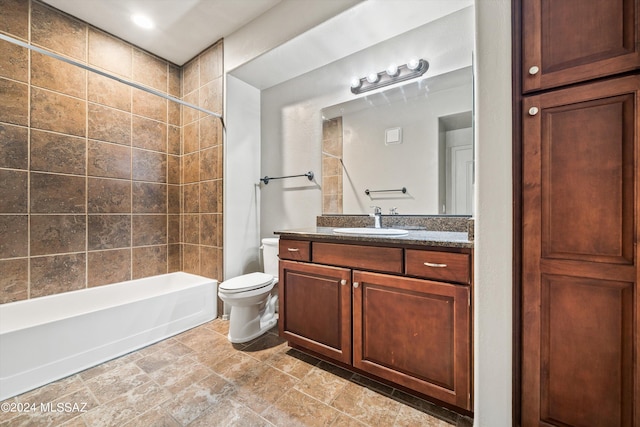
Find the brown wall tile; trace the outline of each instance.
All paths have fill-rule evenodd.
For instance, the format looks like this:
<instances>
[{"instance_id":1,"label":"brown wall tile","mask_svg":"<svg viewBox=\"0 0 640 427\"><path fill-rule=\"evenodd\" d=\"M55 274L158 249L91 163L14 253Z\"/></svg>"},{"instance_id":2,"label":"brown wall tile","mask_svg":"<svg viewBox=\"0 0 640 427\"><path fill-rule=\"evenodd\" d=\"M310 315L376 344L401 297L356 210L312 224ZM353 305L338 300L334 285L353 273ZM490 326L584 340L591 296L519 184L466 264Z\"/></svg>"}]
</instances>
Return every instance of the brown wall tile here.
<instances>
[{"instance_id":1,"label":"brown wall tile","mask_svg":"<svg viewBox=\"0 0 640 427\"><path fill-rule=\"evenodd\" d=\"M115 80L105 77L95 73L88 73L88 101L112 107L121 110L131 112L131 88L128 86Z\"/></svg>"},{"instance_id":2,"label":"brown wall tile","mask_svg":"<svg viewBox=\"0 0 640 427\"><path fill-rule=\"evenodd\" d=\"M0 123L0 167L19 169L27 169L28 165L29 148L28 139L28 128Z\"/></svg>"},{"instance_id":3,"label":"brown wall tile","mask_svg":"<svg viewBox=\"0 0 640 427\"><path fill-rule=\"evenodd\" d=\"M27 83L29 74L28 65L28 49L22 47L0 39L0 77L3 77Z\"/></svg>"},{"instance_id":4,"label":"brown wall tile","mask_svg":"<svg viewBox=\"0 0 640 427\"><path fill-rule=\"evenodd\" d=\"M80 98L86 98L86 87L87 71L78 67L33 51L31 54L31 84L43 88L59 92L68 95Z\"/></svg>"},{"instance_id":5,"label":"brown wall tile","mask_svg":"<svg viewBox=\"0 0 640 427\"><path fill-rule=\"evenodd\" d=\"M183 200L182 204L183 208L183 213L196 213L200 211L199 207L200 205L200 192L199 183L189 184L183 185Z\"/></svg>"},{"instance_id":6,"label":"brown wall tile","mask_svg":"<svg viewBox=\"0 0 640 427\"><path fill-rule=\"evenodd\" d=\"M181 155L181 128L176 126L168 125L168 145L167 150L168 154Z\"/></svg>"},{"instance_id":7,"label":"brown wall tile","mask_svg":"<svg viewBox=\"0 0 640 427\"><path fill-rule=\"evenodd\" d=\"M199 126L197 121L184 125L183 130L183 154L188 154L196 152L199 150Z\"/></svg>"},{"instance_id":8,"label":"brown wall tile","mask_svg":"<svg viewBox=\"0 0 640 427\"><path fill-rule=\"evenodd\" d=\"M178 185L170 185L167 187L168 195L168 214L180 214L181 212L180 203L181 187Z\"/></svg>"},{"instance_id":9,"label":"brown wall tile","mask_svg":"<svg viewBox=\"0 0 640 427\"><path fill-rule=\"evenodd\" d=\"M88 213L131 213L131 181L127 181L111 179L92 178L88 178Z\"/></svg>"},{"instance_id":10,"label":"brown wall tile","mask_svg":"<svg viewBox=\"0 0 640 427\"><path fill-rule=\"evenodd\" d=\"M166 244L167 242L167 215L133 215L132 226L132 246L144 246Z\"/></svg>"},{"instance_id":11,"label":"brown wall tile","mask_svg":"<svg viewBox=\"0 0 640 427\"><path fill-rule=\"evenodd\" d=\"M200 244L200 219L198 214L184 214L183 217L183 242L190 244Z\"/></svg>"},{"instance_id":12,"label":"brown wall tile","mask_svg":"<svg viewBox=\"0 0 640 427\"><path fill-rule=\"evenodd\" d=\"M222 128L220 119L212 116L210 116L200 119L200 133L199 137L200 141L200 148L203 149L223 144L222 133Z\"/></svg>"},{"instance_id":13,"label":"brown wall tile","mask_svg":"<svg viewBox=\"0 0 640 427\"><path fill-rule=\"evenodd\" d=\"M200 176L201 180L209 180L222 178L222 146L215 146L215 147L200 151Z\"/></svg>"},{"instance_id":14,"label":"brown wall tile","mask_svg":"<svg viewBox=\"0 0 640 427\"><path fill-rule=\"evenodd\" d=\"M195 109L191 108L187 106L182 106L182 124L183 126L198 120L199 116L199 111ZM185 95L183 98L184 101L190 104L198 106L199 102L199 91L195 91Z\"/></svg>"},{"instance_id":15,"label":"brown wall tile","mask_svg":"<svg viewBox=\"0 0 640 427\"><path fill-rule=\"evenodd\" d=\"M120 248L131 247L131 215L88 215L88 251Z\"/></svg>"},{"instance_id":16,"label":"brown wall tile","mask_svg":"<svg viewBox=\"0 0 640 427\"><path fill-rule=\"evenodd\" d=\"M181 259L182 245L178 244L169 244L168 247L168 272L175 272L182 271L182 264Z\"/></svg>"},{"instance_id":17,"label":"brown wall tile","mask_svg":"<svg viewBox=\"0 0 640 427\"><path fill-rule=\"evenodd\" d=\"M132 73L132 47L124 42L95 29L90 28L88 38L89 51L88 60L90 64L120 75L127 77L131 77Z\"/></svg>"},{"instance_id":18,"label":"brown wall tile","mask_svg":"<svg viewBox=\"0 0 640 427\"><path fill-rule=\"evenodd\" d=\"M218 42L200 55L200 85L205 85L213 80L222 76L223 70L223 55L222 42Z\"/></svg>"},{"instance_id":19,"label":"brown wall tile","mask_svg":"<svg viewBox=\"0 0 640 427\"><path fill-rule=\"evenodd\" d=\"M27 215L0 215L0 259L5 258L9 258L24 257L28 255L28 219ZM0 277L4 275L0 273Z\"/></svg>"},{"instance_id":20,"label":"brown wall tile","mask_svg":"<svg viewBox=\"0 0 640 427\"><path fill-rule=\"evenodd\" d=\"M31 21L31 41L35 44L79 60L86 60L86 43L87 25L64 14L41 4L37 2L32 2Z\"/></svg>"},{"instance_id":21,"label":"brown wall tile","mask_svg":"<svg viewBox=\"0 0 640 427\"><path fill-rule=\"evenodd\" d=\"M26 126L28 125L29 114L28 101L28 85L6 79L0 78L0 117L3 122Z\"/></svg>"},{"instance_id":22,"label":"brown wall tile","mask_svg":"<svg viewBox=\"0 0 640 427\"><path fill-rule=\"evenodd\" d=\"M179 156L168 155L167 158L167 182L170 184L181 184L181 175L180 160ZM1 143L0 141L0 153L2 152Z\"/></svg>"},{"instance_id":23,"label":"brown wall tile","mask_svg":"<svg viewBox=\"0 0 640 427\"><path fill-rule=\"evenodd\" d=\"M206 277L216 279L220 281L223 279L222 274L222 265L223 253L221 248L217 248L204 246L200 246L200 274Z\"/></svg>"},{"instance_id":24,"label":"brown wall tile","mask_svg":"<svg viewBox=\"0 0 640 427\"><path fill-rule=\"evenodd\" d=\"M183 158L182 168L183 176L183 183L194 183L200 180L199 160L200 156L200 152L196 151L196 152L184 155Z\"/></svg>"},{"instance_id":25,"label":"brown wall tile","mask_svg":"<svg viewBox=\"0 0 640 427\"><path fill-rule=\"evenodd\" d=\"M131 279L131 248L123 249L92 252L88 252L88 287L92 287L121 282L126 281Z\"/></svg>"},{"instance_id":26,"label":"brown wall tile","mask_svg":"<svg viewBox=\"0 0 640 427\"><path fill-rule=\"evenodd\" d=\"M86 136L86 102L82 100L46 90L33 87L31 91L31 126L35 128L54 131L67 134L79 136Z\"/></svg>"},{"instance_id":27,"label":"brown wall tile","mask_svg":"<svg viewBox=\"0 0 640 427\"><path fill-rule=\"evenodd\" d=\"M168 116L167 120L170 125L180 126L181 122L181 105L175 102L168 101Z\"/></svg>"},{"instance_id":28,"label":"brown wall tile","mask_svg":"<svg viewBox=\"0 0 640 427\"><path fill-rule=\"evenodd\" d=\"M139 181L162 182L167 182L167 158L166 154L143 150L133 148L132 153L133 158L132 163L132 178Z\"/></svg>"},{"instance_id":29,"label":"brown wall tile","mask_svg":"<svg viewBox=\"0 0 640 427\"><path fill-rule=\"evenodd\" d=\"M181 215L168 215L168 224L167 239L170 244L176 243L180 243L181 239Z\"/></svg>"},{"instance_id":30,"label":"brown wall tile","mask_svg":"<svg viewBox=\"0 0 640 427\"><path fill-rule=\"evenodd\" d=\"M173 64L169 63L168 66L168 86L167 90L169 95L174 96L172 97L180 98L182 94L181 89L181 68Z\"/></svg>"},{"instance_id":31,"label":"brown wall tile","mask_svg":"<svg viewBox=\"0 0 640 427\"><path fill-rule=\"evenodd\" d=\"M88 148L88 170L87 172L89 176L98 176L127 179L131 179L131 148L120 145L97 141L89 140L87 144Z\"/></svg>"},{"instance_id":32,"label":"brown wall tile","mask_svg":"<svg viewBox=\"0 0 640 427\"><path fill-rule=\"evenodd\" d=\"M0 276L0 304L28 299L28 259L24 258L22 259L4 260L0 260L0 270L2 273ZM0 0L0 4L3 2Z\"/></svg>"},{"instance_id":33,"label":"brown wall tile","mask_svg":"<svg viewBox=\"0 0 640 427\"><path fill-rule=\"evenodd\" d=\"M27 213L28 199L28 174L26 171L0 170L0 213Z\"/></svg>"},{"instance_id":34,"label":"brown wall tile","mask_svg":"<svg viewBox=\"0 0 640 427\"><path fill-rule=\"evenodd\" d=\"M133 253L132 278L136 279L137 278L147 277L160 274L165 274L167 271L167 248L166 244L161 246L156 246L138 247L132 249Z\"/></svg>"},{"instance_id":35,"label":"brown wall tile","mask_svg":"<svg viewBox=\"0 0 640 427\"><path fill-rule=\"evenodd\" d=\"M86 213L85 193L86 177L81 177L71 176L31 172L31 213Z\"/></svg>"},{"instance_id":36,"label":"brown wall tile","mask_svg":"<svg viewBox=\"0 0 640 427\"><path fill-rule=\"evenodd\" d=\"M222 110L222 77L215 79L206 85L200 88L199 102L199 106L209 111L216 113L221 114ZM206 113L201 112L199 117L207 117Z\"/></svg>"},{"instance_id":37,"label":"brown wall tile","mask_svg":"<svg viewBox=\"0 0 640 427\"><path fill-rule=\"evenodd\" d=\"M132 121L133 119L132 145L136 147L162 152L166 152L167 148L167 127L166 123L153 120L137 116L133 116Z\"/></svg>"},{"instance_id":38,"label":"brown wall tile","mask_svg":"<svg viewBox=\"0 0 640 427\"><path fill-rule=\"evenodd\" d=\"M7 33L13 36L27 40L29 35L29 3L24 0L0 0L0 9L2 12L0 15L0 31Z\"/></svg>"},{"instance_id":39,"label":"brown wall tile","mask_svg":"<svg viewBox=\"0 0 640 427\"><path fill-rule=\"evenodd\" d=\"M205 181L200 183L200 212L205 213L222 213L222 180L214 180L212 181Z\"/></svg>"},{"instance_id":40,"label":"brown wall tile","mask_svg":"<svg viewBox=\"0 0 640 427\"><path fill-rule=\"evenodd\" d=\"M182 89L183 97L195 91L200 87L199 76L199 57L196 57L183 66L183 76L182 83L183 91Z\"/></svg>"},{"instance_id":41,"label":"brown wall tile","mask_svg":"<svg viewBox=\"0 0 640 427\"><path fill-rule=\"evenodd\" d=\"M133 79L138 82L150 87L157 89L164 92L168 92L168 79L167 62L159 59L147 53L137 49L133 49Z\"/></svg>"},{"instance_id":42,"label":"brown wall tile","mask_svg":"<svg viewBox=\"0 0 640 427\"><path fill-rule=\"evenodd\" d=\"M161 184L138 182L134 182L132 188L133 198L133 212L138 213L166 213L167 201L166 203L167 193L166 185Z\"/></svg>"},{"instance_id":43,"label":"brown wall tile","mask_svg":"<svg viewBox=\"0 0 640 427\"><path fill-rule=\"evenodd\" d=\"M86 236L86 224L84 215L31 215L30 222L30 238L31 242L30 251L30 255L34 256L51 254L75 252L81 252L86 250L85 244Z\"/></svg>"},{"instance_id":44,"label":"brown wall tile","mask_svg":"<svg viewBox=\"0 0 640 427\"><path fill-rule=\"evenodd\" d=\"M167 100L152 94L136 89L132 89L132 112L135 114L166 123L167 121Z\"/></svg>"},{"instance_id":45,"label":"brown wall tile","mask_svg":"<svg viewBox=\"0 0 640 427\"><path fill-rule=\"evenodd\" d=\"M200 242L202 245L222 247L222 237L223 233L222 226L222 214L200 214Z\"/></svg>"},{"instance_id":46,"label":"brown wall tile","mask_svg":"<svg viewBox=\"0 0 640 427\"><path fill-rule=\"evenodd\" d=\"M60 293L85 288L86 254L73 254L37 257L31 258L31 287L30 298Z\"/></svg>"},{"instance_id":47,"label":"brown wall tile","mask_svg":"<svg viewBox=\"0 0 640 427\"><path fill-rule=\"evenodd\" d=\"M55 172L68 174L83 175L86 173L86 140L82 138L36 130L32 130L30 147L31 157L31 170L50 172Z\"/></svg>"},{"instance_id":48,"label":"brown wall tile","mask_svg":"<svg viewBox=\"0 0 640 427\"><path fill-rule=\"evenodd\" d=\"M88 138L115 143L123 145L131 145L131 114L112 108L92 103L88 103Z\"/></svg>"},{"instance_id":49,"label":"brown wall tile","mask_svg":"<svg viewBox=\"0 0 640 427\"><path fill-rule=\"evenodd\" d=\"M182 246L182 257L183 271L194 274L200 274L200 245L184 244Z\"/></svg>"}]
</instances>

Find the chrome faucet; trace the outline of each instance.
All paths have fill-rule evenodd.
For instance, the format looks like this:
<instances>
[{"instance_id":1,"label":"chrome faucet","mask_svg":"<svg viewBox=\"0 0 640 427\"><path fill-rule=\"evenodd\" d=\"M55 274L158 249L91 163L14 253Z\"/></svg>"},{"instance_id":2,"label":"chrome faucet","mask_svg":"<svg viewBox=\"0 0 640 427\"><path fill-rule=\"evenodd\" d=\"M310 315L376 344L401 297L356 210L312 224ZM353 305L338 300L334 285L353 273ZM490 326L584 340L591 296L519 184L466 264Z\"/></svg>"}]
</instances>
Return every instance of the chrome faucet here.
<instances>
[{"instance_id":1,"label":"chrome faucet","mask_svg":"<svg viewBox=\"0 0 640 427\"><path fill-rule=\"evenodd\" d=\"M374 213L369 215L374 217L374 227L377 228L381 228L381 219L382 211L380 207L376 206L369 206L374 209Z\"/></svg>"}]
</instances>

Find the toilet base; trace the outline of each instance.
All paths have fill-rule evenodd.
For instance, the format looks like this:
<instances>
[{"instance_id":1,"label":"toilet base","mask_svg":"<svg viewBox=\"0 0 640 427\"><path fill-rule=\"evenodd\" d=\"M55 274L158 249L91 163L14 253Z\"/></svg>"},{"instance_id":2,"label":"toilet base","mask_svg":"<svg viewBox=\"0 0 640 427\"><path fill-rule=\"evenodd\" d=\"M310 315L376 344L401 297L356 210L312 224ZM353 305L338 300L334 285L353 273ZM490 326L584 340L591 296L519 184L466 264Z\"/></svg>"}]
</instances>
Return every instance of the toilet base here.
<instances>
[{"instance_id":1,"label":"toilet base","mask_svg":"<svg viewBox=\"0 0 640 427\"><path fill-rule=\"evenodd\" d=\"M236 306L232 307L229 320L229 327L228 340L232 343L244 343L252 340L262 335L275 326L278 320L275 314L274 308L277 303L277 297L269 296L265 305L260 307L262 305Z\"/></svg>"}]
</instances>

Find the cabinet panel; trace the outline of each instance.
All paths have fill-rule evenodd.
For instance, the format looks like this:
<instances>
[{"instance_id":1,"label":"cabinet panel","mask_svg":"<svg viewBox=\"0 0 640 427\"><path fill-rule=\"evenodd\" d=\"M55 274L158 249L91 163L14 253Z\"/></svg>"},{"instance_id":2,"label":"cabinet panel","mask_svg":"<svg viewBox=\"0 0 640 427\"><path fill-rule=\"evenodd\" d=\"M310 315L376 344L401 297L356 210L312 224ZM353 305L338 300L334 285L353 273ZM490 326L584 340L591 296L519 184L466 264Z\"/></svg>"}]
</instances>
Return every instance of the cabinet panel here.
<instances>
[{"instance_id":1,"label":"cabinet panel","mask_svg":"<svg viewBox=\"0 0 640 427\"><path fill-rule=\"evenodd\" d=\"M640 42L638 16L639 0L523 0L523 88L525 92L559 86L640 68Z\"/></svg>"},{"instance_id":2,"label":"cabinet panel","mask_svg":"<svg viewBox=\"0 0 640 427\"><path fill-rule=\"evenodd\" d=\"M313 262L354 268L393 273L403 273L403 249L401 248L368 246L356 245L313 242L313 251L312 258Z\"/></svg>"},{"instance_id":3,"label":"cabinet panel","mask_svg":"<svg viewBox=\"0 0 640 427\"><path fill-rule=\"evenodd\" d=\"M291 342L300 345L318 353L346 363L351 363L351 289L350 270L335 267L323 266L286 261L280 261L279 301L280 317L279 327L281 335Z\"/></svg>"},{"instance_id":4,"label":"cabinet panel","mask_svg":"<svg viewBox=\"0 0 640 427\"><path fill-rule=\"evenodd\" d=\"M353 301L354 330L353 343L353 366L464 409L471 409L470 394L470 291L468 287L359 271L353 271L354 288Z\"/></svg>"},{"instance_id":5,"label":"cabinet panel","mask_svg":"<svg viewBox=\"0 0 640 427\"><path fill-rule=\"evenodd\" d=\"M640 143L638 106L640 98L640 76L636 75L568 88L530 97L523 101L523 180L522 349L522 425L593 426L639 426L639 414L633 410L638 401L640 377L637 367L639 320L636 312L638 304L638 249L640 205L637 198Z\"/></svg>"},{"instance_id":6,"label":"cabinet panel","mask_svg":"<svg viewBox=\"0 0 640 427\"><path fill-rule=\"evenodd\" d=\"M470 284L470 258L469 254L465 254L444 252L406 249L405 252L405 266L407 275L416 276L437 280L456 282L466 284Z\"/></svg>"}]
</instances>

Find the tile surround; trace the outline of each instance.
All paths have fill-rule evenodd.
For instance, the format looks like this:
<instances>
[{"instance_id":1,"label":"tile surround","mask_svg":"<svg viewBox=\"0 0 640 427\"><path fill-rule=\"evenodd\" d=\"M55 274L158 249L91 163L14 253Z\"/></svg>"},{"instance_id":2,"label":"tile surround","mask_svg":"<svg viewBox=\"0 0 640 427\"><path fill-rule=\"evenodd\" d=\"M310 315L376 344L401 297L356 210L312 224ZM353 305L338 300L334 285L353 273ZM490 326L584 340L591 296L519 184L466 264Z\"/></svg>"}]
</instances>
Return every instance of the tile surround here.
<instances>
[{"instance_id":1,"label":"tile surround","mask_svg":"<svg viewBox=\"0 0 640 427\"><path fill-rule=\"evenodd\" d=\"M471 420L405 393L317 359L291 348L272 331L246 344L230 344L226 338L228 323L218 319L168 339L16 397L8 401L23 402L68 402L87 403L86 411L81 413L0 413L0 425L102 426L107 425L136 426L160 425L167 426L313 426L388 426L392 427L417 426L436 427L471 426Z\"/></svg>"},{"instance_id":2,"label":"tile surround","mask_svg":"<svg viewBox=\"0 0 640 427\"><path fill-rule=\"evenodd\" d=\"M218 118L202 117L199 112L22 47L1 40L0 44L0 303L181 270L222 278L222 136ZM36 0L0 0L0 32L176 97L222 112L222 42L215 43L184 67L178 67ZM183 214L192 214L198 220L190 224L189 234L184 234ZM193 154L193 161L184 161L187 153ZM206 194L215 190L219 195Z\"/></svg>"}]
</instances>

